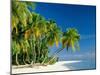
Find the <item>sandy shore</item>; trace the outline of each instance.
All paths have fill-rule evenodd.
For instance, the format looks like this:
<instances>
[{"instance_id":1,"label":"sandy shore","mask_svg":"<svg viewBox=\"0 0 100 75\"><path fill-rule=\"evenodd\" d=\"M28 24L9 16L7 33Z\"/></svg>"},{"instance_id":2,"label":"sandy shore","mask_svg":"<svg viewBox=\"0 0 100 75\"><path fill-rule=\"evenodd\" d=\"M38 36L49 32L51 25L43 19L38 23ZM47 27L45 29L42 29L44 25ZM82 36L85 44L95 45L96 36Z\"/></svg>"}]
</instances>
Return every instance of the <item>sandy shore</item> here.
<instances>
[{"instance_id":1,"label":"sandy shore","mask_svg":"<svg viewBox=\"0 0 100 75\"><path fill-rule=\"evenodd\" d=\"M14 68L14 65L12 68L12 74L26 73L31 73L38 72L42 72L53 71L57 71L70 70L70 68L66 65L73 63L82 62L80 61L60 61L54 64L54 65L40 66L36 66L32 68L31 67L19 68Z\"/></svg>"}]
</instances>

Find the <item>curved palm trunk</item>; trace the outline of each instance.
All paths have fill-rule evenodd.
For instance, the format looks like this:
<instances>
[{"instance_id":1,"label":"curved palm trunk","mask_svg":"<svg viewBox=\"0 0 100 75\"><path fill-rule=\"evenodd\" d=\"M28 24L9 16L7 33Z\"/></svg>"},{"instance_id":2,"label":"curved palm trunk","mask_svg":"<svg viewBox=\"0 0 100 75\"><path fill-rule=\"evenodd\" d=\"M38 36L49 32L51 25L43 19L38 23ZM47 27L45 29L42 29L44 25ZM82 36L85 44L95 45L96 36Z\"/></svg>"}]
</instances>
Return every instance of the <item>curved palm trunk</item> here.
<instances>
[{"instance_id":1,"label":"curved palm trunk","mask_svg":"<svg viewBox=\"0 0 100 75\"><path fill-rule=\"evenodd\" d=\"M47 58L48 50L45 55L44 59L41 64L45 64L44 63Z\"/></svg>"},{"instance_id":2,"label":"curved palm trunk","mask_svg":"<svg viewBox=\"0 0 100 75\"><path fill-rule=\"evenodd\" d=\"M42 60L41 64L44 64L48 56L48 49L44 49L47 51L45 51L45 55L43 61ZM44 36L45 40L44 44L45 43L47 42L46 36ZM43 49L43 51L44 51L44 50ZM43 54L44 56L44 53Z\"/></svg>"},{"instance_id":3,"label":"curved palm trunk","mask_svg":"<svg viewBox=\"0 0 100 75\"><path fill-rule=\"evenodd\" d=\"M35 64L36 60L36 56L35 47L32 52L32 58L31 65Z\"/></svg>"},{"instance_id":4,"label":"curved palm trunk","mask_svg":"<svg viewBox=\"0 0 100 75\"><path fill-rule=\"evenodd\" d=\"M32 60L31 65L35 63L36 61L36 55L35 46L35 42L36 41L32 42L31 46L33 46L32 51ZM35 39L35 35L33 38ZM32 41L33 41L33 40L32 39Z\"/></svg>"},{"instance_id":5,"label":"curved palm trunk","mask_svg":"<svg viewBox=\"0 0 100 75\"><path fill-rule=\"evenodd\" d=\"M60 49L55 51L55 52L52 56L52 57L48 62L48 64L54 59L56 55L64 49L65 48L60 48Z\"/></svg>"},{"instance_id":6,"label":"curved palm trunk","mask_svg":"<svg viewBox=\"0 0 100 75\"><path fill-rule=\"evenodd\" d=\"M16 53L16 64L19 65L18 58L18 53Z\"/></svg>"},{"instance_id":7,"label":"curved palm trunk","mask_svg":"<svg viewBox=\"0 0 100 75\"><path fill-rule=\"evenodd\" d=\"M23 55L23 63L26 64L24 54Z\"/></svg>"},{"instance_id":8,"label":"curved palm trunk","mask_svg":"<svg viewBox=\"0 0 100 75\"><path fill-rule=\"evenodd\" d=\"M39 38L37 42L38 46L38 60L40 63L40 43Z\"/></svg>"},{"instance_id":9,"label":"curved palm trunk","mask_svg":"<svg viewBox=\"0 0 100 75\"><path fill-rule=\"evenodd\" d=\"M27 57L26 55L26 60L29 64L30 62L30 58L28 52L26 52Z\"/></svg>"},{"instance_id":10,"label":"curved palm trunk","mask_svg":"<svg viewBox=\"0 0 100 75\"><path fill-rule=\"evenodd\" d=\"M35 42L34 44L33 55L33 62L32 60L33 64L32 62L33 65L36 61L36 55L35 46Z\"/></svg>"}]
</instances>

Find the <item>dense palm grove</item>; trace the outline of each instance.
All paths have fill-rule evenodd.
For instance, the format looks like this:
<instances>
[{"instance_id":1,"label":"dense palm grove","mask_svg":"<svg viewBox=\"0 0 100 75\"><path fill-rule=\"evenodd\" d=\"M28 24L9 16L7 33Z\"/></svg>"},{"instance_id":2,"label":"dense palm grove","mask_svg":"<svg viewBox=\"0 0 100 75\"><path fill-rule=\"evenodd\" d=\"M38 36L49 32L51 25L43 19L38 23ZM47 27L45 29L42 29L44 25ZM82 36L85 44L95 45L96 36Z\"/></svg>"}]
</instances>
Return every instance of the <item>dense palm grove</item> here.
<instances>
[{"instance_id":1,"label":"dense palm grove","mask_svg":"<svg viewBox=\"0 0 100 75\"><path fill-rule=\"evenodd\" d=\"M44 17L39 14L34 12L35 7L35 3L29 2L23 2L15 0L13 0L12 3L12 35L12 41L11 45L12 55L12 64L17 65L19 65L24 64L22 65L29 64L33 64L37 63L44 64L54 64L57 60L57 59L56 55L66 47L68 51L69 46L70 47L72 47L72 50L74 51L76 50L74 49L79 47L78 42L80 38L80 36L75 28L68 28L66 32L62 32L60 28L57 25L55 21L51 20L46 20L45 17ZM62 48L61 48L55 52L52 56L49 56L50 49L48 48L56 44L56 47L58 47L59 43L62 43ZM30 8L34 11L30 11L29 9Z\"/></svg>"}]
</instances>

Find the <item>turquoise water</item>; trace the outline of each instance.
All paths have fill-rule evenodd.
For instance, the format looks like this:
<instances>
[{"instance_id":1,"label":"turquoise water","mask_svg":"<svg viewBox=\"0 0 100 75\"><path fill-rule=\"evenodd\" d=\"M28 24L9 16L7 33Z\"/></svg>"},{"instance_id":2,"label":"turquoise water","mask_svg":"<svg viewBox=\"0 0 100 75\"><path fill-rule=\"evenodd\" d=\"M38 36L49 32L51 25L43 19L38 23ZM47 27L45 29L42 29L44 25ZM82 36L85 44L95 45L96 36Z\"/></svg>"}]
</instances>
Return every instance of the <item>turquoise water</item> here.
<instances>
[{"instance_id":1,"label":"turquoise water","mask_svg":"<svg viewBox=\"0 0 100 75\"><path fill-rule=\"evenodd\" d=\"M96 56L95 58L96 54L95 56L96 52L95 54L95 49L88 49L88 51L83 50L86 52L80 52L82 51L78 52L74 52L76 53L70 52L66 52L66 50L64 50L57 55L58 56L58 60L61 61L67 61L65 62L70 61L82 61L80 62L73 63L65 64L63 65L72 69L70 70L81 70L94 69L96 68ZM51 56L53 52L54 54L54 50L55 50L57 49L53 49L51 54Z\"/></svg>"},{"instance_id":2,"label":"turquoise water","mask_svg":"<svg viewBox=\"0 0 100 75\"><path fill-rule=\"evenodd\" d=\"M74 70L85 69L83 70L88 69L95 69L96 68L95 61L91 60L83 60L80 62L69 64L68 65L70 69L71 67L71 70Z\"/></svg>"},{"instance_id":3,"label":"turquoise water","mask_svg":"<svg viewBox=\"0 0 100 75\"><path fill-rule=\"evenodd\" d=\"M91 58L93 59L85 59L77 60L71 59L73 60L66 60L68 61L64 60L65 59L59 61L66 61L66 62L69 61L79 61L81 62L70 63L63 65L67 67L68 67L72 70L85 70L92 69L96 69L96 63L95 58Z\"/></svg>"}]
</instances>

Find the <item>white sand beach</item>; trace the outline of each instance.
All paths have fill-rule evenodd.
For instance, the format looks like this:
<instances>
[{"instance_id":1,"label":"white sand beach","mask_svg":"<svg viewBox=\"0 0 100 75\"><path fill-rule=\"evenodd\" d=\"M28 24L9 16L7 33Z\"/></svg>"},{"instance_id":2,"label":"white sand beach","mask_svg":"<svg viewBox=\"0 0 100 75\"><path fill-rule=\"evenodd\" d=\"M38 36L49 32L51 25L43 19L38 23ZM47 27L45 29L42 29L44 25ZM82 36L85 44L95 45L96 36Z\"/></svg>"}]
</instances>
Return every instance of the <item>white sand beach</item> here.
<instances>
[{"instance_id":1,"label":"white sand beach","mask_svg":"<svg viewBox=\"0 0 100 75\"><path fill-rule=\"evenodd\" d=\"M53 71L57 71L70 70L70 68L66 65L68 64L77 63L78 62L82 62L80 61L60 61L58 62L57 62L53 65L41 66L37 66L30 68L32 67L29 67L25 68L27 67L21 68L14 68L14 65L12 68L12 74L26 73L31 73L38 72L42 72Z\"/></svg>"}]
</instances>

